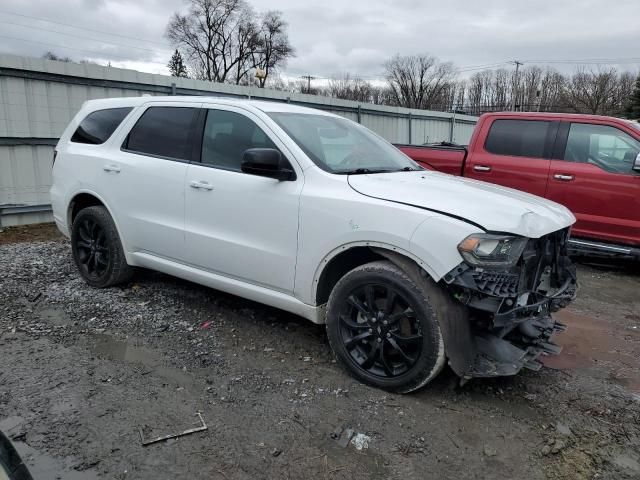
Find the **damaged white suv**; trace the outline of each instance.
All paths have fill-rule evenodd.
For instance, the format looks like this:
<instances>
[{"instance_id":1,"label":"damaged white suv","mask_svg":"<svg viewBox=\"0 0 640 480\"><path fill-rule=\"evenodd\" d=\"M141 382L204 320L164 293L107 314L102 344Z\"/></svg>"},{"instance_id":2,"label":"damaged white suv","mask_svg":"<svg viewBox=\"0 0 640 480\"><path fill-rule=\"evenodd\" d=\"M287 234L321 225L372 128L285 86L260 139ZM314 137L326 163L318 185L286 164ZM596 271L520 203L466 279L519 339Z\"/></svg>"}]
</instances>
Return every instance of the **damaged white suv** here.
<instances>
[{"instance_id":1,"label":"damaged white suv","mask_svg":"<svg viewBox=\"0 0 640 480\"><path fill-rule=\"evenodd\" d=\"M71 238L73 257L86 283L99 288L127 281L137 266L153 269L286 310L327 326L328 339L340 364L361 381L394 392L408 392L421 387L435 377L447 362L462 379L515 374L522 368L540 369L539 356L560 351L550 340L551 334L564 328L549 315L575 298L575 271L567 257L566 243L574 216L561 205L514 190L422 169L399 150L358 124L331 114L286 104L201 97L145 97L87 101L57 144L51 193L55 219L60 230Z\"/></svg>"}]
</instances>

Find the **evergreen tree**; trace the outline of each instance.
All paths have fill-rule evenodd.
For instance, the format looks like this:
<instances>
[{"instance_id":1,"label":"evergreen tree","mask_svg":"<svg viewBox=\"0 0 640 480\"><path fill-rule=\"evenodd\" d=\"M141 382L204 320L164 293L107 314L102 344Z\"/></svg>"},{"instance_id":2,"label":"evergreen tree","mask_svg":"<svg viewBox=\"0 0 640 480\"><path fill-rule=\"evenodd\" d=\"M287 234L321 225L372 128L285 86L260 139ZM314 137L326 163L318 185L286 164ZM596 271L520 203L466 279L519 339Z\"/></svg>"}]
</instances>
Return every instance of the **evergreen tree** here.
<instances>
[{"instance_id":1,"label":"evergreen tree","mask_svg":"<svg viewBox=\"0 0 640 480\"><path fill-rule=\"evenodd\" d=\"M628 119L640 119L640 74L636 81L633 93L629 99L625 113Z\"/></svg>"},{"instance_id":2,"label":"evergreen tree","mask_svg":"<svg viewBox=\"0 0 640 480\"><path fill-rule=\"evenodd\" d=\"M175 77L179 77L188 78L187 70L182 56L180 52L176 49L169 62L167 65L170 71L170 74Z\"/></svg>"}]
</instances>

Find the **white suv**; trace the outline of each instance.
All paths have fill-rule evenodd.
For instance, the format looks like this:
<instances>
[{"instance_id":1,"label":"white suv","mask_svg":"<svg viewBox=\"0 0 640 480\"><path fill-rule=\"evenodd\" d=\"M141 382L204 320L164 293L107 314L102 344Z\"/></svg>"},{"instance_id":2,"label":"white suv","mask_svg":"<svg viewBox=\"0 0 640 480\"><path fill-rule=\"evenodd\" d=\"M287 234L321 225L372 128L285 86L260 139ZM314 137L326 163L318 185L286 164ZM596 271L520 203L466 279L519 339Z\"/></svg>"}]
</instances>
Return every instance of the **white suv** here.
<instances>
[{"instance_id":1,"label":"white suv","mask_svg":"<svg viewBox=\"0 0 640 480\"><path fill-rule=\"evenodd\" d=\"M560 351L548 338L564 326L553 321L549 313L566 305L576 295L575 271L567 257L566 243L574 216L561 205L510 189L424 170L386 141L356 123L331 114L287 104L202 97L144 97L87 101L63 134L56 148L51 195L57 227L71 239L73 256L82 276L90 286L105 287L129 280L135 266L154 269L298 314L317 323L326 323L329 341L339 362L357 379L387 390L406 393L427 384L447 362L463 381L472 377L516 374L523 367L539 369L538 356Z\"/></svg>"}]
</instances>

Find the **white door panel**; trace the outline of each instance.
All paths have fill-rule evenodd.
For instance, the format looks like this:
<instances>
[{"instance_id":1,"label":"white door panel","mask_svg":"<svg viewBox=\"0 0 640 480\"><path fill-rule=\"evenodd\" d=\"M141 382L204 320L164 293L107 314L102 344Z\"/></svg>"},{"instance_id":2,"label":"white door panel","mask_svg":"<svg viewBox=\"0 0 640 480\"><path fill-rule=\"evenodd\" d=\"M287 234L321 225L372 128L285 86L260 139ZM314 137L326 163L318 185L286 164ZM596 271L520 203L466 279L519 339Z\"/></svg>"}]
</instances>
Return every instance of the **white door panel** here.
<instances>
[{"instance_id":1,"label":"white door panel","mask_svg":"<svg viewBox=\"0 0 640 480\"><path fill-rule=\"evenodd\" d=\"M281 181L238 172L191 164L187 168L186 187L186 252L189 264L217 273L285 292L293 292L297 247L298 213L300 193L302 181ZM207 185L207 189L191 186L192 182Z\"/></svg>"},{"instance_id":2,"label":"white door panel","mask_svg":"<svg viewBox=\"0 0 640 480\"><path fill-rule=\"evenodd\" d=\"M120 152L104 165L119 168L119 172L100 170L103 177L102 185L107 189L110 201L118 215L118 223L127 248L131 252L144 251L167 258L179 259L184 251L184 199L185 177L188 163L158 158L126 152Z\"/></svg>"}]
</instances>

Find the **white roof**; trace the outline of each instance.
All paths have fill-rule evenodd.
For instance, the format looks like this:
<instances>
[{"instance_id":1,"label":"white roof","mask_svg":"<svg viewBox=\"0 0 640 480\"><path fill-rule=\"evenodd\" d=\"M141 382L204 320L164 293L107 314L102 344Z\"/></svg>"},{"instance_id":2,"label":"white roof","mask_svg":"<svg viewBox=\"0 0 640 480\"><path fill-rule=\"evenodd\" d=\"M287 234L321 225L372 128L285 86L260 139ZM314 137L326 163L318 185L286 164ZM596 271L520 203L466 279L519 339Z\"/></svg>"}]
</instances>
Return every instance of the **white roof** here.
<instances>
[{"instance_id":1,"label":"white roof","mask_svg":"<svg viewBox=\"0 0 640 480\"><path fill-rule=\"evenodd\" d=\"M152 96L146 95L138 97L131 97L111 98L91 100L87 102L87 107L91 110L122 107L135 107L151 102L192 103L196 102L209 103L215 103L221 105L231 105L238 106L250 109L256 109L266 113L275 112L285 112L335 116L332 114L321 110L298 106L283 102L245 99L225 97L207 96Z\"/></svg>"}]
</instances>

